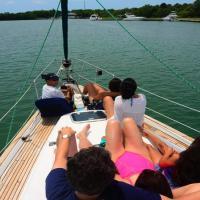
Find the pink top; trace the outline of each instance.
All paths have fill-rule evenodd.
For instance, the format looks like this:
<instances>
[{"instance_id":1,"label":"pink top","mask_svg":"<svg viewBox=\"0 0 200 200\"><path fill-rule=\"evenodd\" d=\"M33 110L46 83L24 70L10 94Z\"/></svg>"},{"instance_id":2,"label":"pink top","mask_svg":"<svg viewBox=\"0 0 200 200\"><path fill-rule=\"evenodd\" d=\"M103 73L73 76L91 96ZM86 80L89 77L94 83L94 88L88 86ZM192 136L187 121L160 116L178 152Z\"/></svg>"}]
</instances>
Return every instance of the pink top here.
<instances>
[{"instance_id":1,"label":"pink top","mask_svg":"<svg viewBox=\"0 0 200 200\"><path fill-rule=\"evenodd\" d=\"M136 174L140 173L145 169L149 169L154 170L154 166L153 163L146 158L141 155L138 154L133 152L127 152L127 151L116 160L115 164L121 177L125 179L129 179L132 176Z\"/></svg>"}]
</instances>

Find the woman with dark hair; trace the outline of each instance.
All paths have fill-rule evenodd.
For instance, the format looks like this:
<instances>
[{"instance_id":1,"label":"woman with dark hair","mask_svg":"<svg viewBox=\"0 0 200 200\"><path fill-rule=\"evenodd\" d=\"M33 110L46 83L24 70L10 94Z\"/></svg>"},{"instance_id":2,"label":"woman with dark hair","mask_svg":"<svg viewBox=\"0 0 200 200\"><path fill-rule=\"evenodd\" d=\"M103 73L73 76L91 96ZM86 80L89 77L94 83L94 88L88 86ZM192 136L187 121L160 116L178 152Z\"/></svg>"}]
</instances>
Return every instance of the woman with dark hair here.
<instances>
[{"instance_id":1,"label":"woman with dark hair","mask_svg":"<svg viewBox=\"0 0 200 200\"><path fill-rule=\"evenodd\" d=\"M175 182L176 182L178 186L184 186L193 183L200 183L200 145L196 145L196 140L195 140L193 144L186 150L180 153L179 158L175 163L173 177L172 177ZM196 139L198 140L200 139L200 138Z\"/></svg>"},{"instance_id":2,"label":"woman with dark hair","mask_svg":"<svg viewBox=\"0 0 200 200\"><path fill-rule=\"evenodd\" d=\"M190 146L184 151L180 153L177 152L168 146L160 140L151 134L145 132L145 136L157 147L159 151L156 151L152 146L148 146L149 151L152 159L156 162L158 163L158 167L162 169L164 172L170 183L172 187L181 186L183 186L194 183L200 183L200 137L196 138Z\"/></svg>"},{"instance_id":3,"label":"woman with dark hair","mask_svg":"<svg viewBox=\"0 0 200 200\"><path fill-rule=\"evenodd\" d=\"M136 181L135 186L155 193L159 193L170 198L173 198L173 195L170 187L164 175L161 173L160 172L146 169L141 173Z\"/></svg>"},{"instance_id":4,"label":"woman with dark hair","mask_svg":"<svg viewBox=\"0 0 200 200\"><path fill-rule=\"evenodd\" d=\"M114 104L114 118L119 121L122 121L124 118L129 117L133 118L138 126L141 127L142 127L143 123L145 110L146 106L146 97L142 94L136 94L137 84L134 79L130 78L127 78L122 81L120 89L121 96L116 97Z\"/></svg>"}]
</instances>

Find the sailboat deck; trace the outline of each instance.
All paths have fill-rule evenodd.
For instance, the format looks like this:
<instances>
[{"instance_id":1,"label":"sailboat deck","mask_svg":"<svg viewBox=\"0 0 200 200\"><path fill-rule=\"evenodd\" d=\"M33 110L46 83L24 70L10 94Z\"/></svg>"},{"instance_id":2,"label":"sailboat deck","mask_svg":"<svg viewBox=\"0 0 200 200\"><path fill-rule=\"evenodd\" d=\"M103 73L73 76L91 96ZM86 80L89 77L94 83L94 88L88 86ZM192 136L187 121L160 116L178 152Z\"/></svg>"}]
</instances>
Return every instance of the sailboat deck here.
<instances>
[{"instance_id":1,"label":"sailboat deck","mask_svg":"<svg viewBox=\"0 0 200 200\"><path fill-rule=\"evenodd\" d=\"M161 122L150 117L146 115L145 114L144 130L149 133L154 135L165 142L166 143L171 143L174 147L178 147L176 149L181 151L188 148L189 146L194 140L193 138L171 127Z\"/></svg>"},{"instance_id":2,"label":"sailboat deck","mask_svg":"<svg viewBox=\"0 0 200 200\"><path fill-rule=\"evenodd\" d=\"M24 127L17 135L13 141L8 147L5 152L1 155L0 160L1 168L0 173L1 177L0 182L0 200L21 199L22 192L29 178L35 163L39 158L39 156L45 146L52 131L56 127L55 125L62 121L69 123L67 116L60 118L60 120L53 118L45 120L42 120L37 111L33 116L27 123ZM145 130L163 140L170 145L180 151L188 147L193 140L193 139L178 131L148 116L145 116ZM106 125L106 120L103 124L98 124L104 127L98 128L97 124L92 126L96 129L93 131L96 133L99 131L95 131L102 128L104 129ZM27 139L23 142L21 138L28 135ZM19 148L15 149L18 144L20 140L21 144ZM42 197L38 197L38 199L44 199L45 193ZM10 160L6 167L3 165ZM83 125L76 124L77 128ZM103 133L106 132L102 130L99 132ZM40 167L45 167L42 163ZM49 141L55 141L53 138ZM44 188L40 189L44 192ZM27 130L29 131L27 135Z\"/></svg>"},{"instance_id":3,"label":"sailboat deck","mask_svg":"<svg viewBox=\"0 0 200 200\"><path fill-rule=\"evenodd\" d=\"M56 123L57 123L58 119L53 118L45 120L42 120L41 117L39 122L34 128L31 132L31 134L18 150L7 169L3 173L1 176L0 189L0 199L2 200L15 199L19 199L19 196L27 179L34 164L43 146L51 132ZM35 116L33 116L28 122L24 128L20 131L14 140L1 157L0 160L1 165L8 157L14 146L21 138L25 132L30 126L31 122L33 121Z\"/></svg>"}]
</instances>

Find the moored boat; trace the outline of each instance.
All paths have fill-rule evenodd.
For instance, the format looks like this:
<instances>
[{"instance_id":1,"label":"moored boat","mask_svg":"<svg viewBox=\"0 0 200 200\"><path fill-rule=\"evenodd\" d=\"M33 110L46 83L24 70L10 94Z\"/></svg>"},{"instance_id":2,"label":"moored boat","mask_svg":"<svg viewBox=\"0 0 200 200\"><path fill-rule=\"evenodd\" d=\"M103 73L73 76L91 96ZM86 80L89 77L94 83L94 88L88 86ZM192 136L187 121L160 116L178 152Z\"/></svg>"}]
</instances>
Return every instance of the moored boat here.
<instances>
[{"instance_id":1,"label":"moored boat","mask_svg":"<svg viewBox=\"0 0 200 200\"><path fill-rule=\"evenodd\" d=\"M141 21L145 19L145 17L137 16L136 16L133 14L127 14L126 12L125 16L126 17L122 19L125 21Z\"/></svg>"},{"instance_id":2,"label":"moored boat","mask_svg":"<svg viewBox=\"0 0 200 200\"><path fill-rule=\"evenodd\" d=\"M177 21L177 18L178 16L175 11L172 11L169 15L163 18L162 17L163 21Z\"/></svg>"},{"instance_id":3,"label":"moored boat","mask_svg":"<svg viewBox=\"0 0 200 200\"><path fill-rule=\"evenodd\" d=\"M102 20L101 16L100 18L99 15L95 14L92 14L90 17L90 21L97 21Z\"/></svg>"}]
</instances>

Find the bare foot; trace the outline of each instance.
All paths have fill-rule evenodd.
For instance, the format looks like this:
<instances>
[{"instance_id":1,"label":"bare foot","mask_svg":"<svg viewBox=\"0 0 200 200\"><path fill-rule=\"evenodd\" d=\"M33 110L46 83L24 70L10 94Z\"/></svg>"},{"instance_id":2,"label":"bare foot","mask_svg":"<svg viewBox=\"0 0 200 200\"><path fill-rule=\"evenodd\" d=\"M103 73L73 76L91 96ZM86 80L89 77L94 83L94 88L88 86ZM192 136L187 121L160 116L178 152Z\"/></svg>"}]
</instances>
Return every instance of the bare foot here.
<instances>
[{"instance_id":1,"label":"bare foot","mask_svg":"<svg viewBox=\"0 0 200 200\"><path fill-rule=\"evenodd\" d=\"M81 131L75 136L79 139L82 137L86 138L85 137L87 138L89 129L90 129L90 124L86 124L88 125L85 125Z\"/></svg>"}]
</instances>

